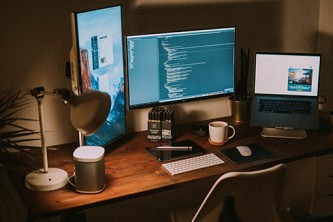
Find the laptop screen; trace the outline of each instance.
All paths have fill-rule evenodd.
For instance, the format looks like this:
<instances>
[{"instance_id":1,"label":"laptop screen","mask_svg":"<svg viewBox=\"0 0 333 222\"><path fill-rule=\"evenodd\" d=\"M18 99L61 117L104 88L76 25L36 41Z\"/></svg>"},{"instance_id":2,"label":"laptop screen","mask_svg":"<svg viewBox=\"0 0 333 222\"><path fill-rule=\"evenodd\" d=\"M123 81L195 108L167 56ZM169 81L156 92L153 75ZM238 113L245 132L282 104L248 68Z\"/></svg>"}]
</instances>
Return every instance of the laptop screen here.
<instances>
[{"instance_id":1,"label":"laptop screen","mask_svg":"<svg viewBox=\"0 0 333 222\"><path fill-rule=\"evenodd\" d=\"M255 93L258 94L284 95L299 96L318 96L320 61L320 54L301 54L279 53L265 53L259 52L256 53L255 76Z\"/></svg>"}]
</instances>

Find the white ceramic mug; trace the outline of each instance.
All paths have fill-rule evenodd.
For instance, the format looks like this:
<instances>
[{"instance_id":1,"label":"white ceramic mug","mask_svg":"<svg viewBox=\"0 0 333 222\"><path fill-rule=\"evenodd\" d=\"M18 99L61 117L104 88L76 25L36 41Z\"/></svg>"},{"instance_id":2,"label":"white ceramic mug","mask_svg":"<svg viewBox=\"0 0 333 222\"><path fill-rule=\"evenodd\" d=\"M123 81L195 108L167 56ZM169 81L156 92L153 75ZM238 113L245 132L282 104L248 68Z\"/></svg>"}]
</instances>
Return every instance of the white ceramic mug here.
<instances>
[{"instance_id":1,"label":"white ceramic mug","mask_svg":"<svg viewBox=\"0 0 333 222\"><path fill-rule=\"evenodd\" d=\"M226 122L222 121L214 121L209 123L209 138L211 143L214 144L222 144L226 142L230 139L234 137L236 132L234 127L230 125ZM231 135L229 137L228 134L228 130L230 127L233 131Z\"/></svg>"}]
</instances>

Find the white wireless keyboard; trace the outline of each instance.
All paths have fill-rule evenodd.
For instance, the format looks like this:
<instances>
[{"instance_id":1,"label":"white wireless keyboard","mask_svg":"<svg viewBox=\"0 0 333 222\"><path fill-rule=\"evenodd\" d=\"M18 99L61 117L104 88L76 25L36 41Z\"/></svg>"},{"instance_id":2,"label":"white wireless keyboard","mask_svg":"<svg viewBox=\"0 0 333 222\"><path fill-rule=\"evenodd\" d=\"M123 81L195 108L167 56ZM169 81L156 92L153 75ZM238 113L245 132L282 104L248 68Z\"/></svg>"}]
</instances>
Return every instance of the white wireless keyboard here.
<instances>
[{"instance_id":1,"label":"white wireless keyboard","mask_svg":"<svg viewBox=\"0 0 333 222\"><path fill-rule=\"evenodd\" d=\"M214 154L210 153L211 154L206 154L189 158L173 161L175 162L166 163L162 164L162 168L163 166L171 175L175 175L186 172L208 167L225 163L224 161Z\"/></svg>"}]
</instances>

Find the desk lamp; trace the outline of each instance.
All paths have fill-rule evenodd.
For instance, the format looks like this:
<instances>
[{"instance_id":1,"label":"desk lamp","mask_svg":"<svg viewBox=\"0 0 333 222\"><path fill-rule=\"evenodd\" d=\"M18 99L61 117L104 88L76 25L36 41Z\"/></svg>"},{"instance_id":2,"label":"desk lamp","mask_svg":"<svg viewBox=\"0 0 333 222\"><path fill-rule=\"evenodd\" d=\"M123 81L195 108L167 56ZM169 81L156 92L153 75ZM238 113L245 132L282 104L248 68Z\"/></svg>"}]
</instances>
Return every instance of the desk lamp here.
<instances>
[{"instance_id":1,"label":"desk lamp","mask_svg":"<svg viewBox=\"0 0 333 222\"><path fill-rule=\"evenodd\" d=\"M61 97L65 104L70 105L70 118L73 126L83 135L88 135L92 134L102 126L106 119L109 113L111 105L110 96L106 93L99 91L92 90L84 92L84 93L78 96L68 89L56 89L52 92L45 91L43 87L37 87L27 92L36 98L38 105L39 120L40 126L41 142L43 158L43 168L29 173L25 179L25 184L28 189L39 191L49 191L61 188L67 184L68 175L66 171L56 168L49 168L48 163L47 150L45 142L44 119L43 106L42 102L45 95L51 95Z\"/></svg>"}]
</instances>

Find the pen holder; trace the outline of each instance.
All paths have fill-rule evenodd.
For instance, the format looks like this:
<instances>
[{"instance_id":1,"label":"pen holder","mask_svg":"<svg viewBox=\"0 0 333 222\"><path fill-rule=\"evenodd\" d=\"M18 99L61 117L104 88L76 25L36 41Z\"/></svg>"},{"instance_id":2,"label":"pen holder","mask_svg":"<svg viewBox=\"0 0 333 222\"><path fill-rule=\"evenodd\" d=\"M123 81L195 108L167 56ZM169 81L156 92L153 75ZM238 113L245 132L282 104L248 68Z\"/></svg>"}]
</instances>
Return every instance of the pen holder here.
<instances>
[{"instance_id":1,"label":"pen holder","mask_svg":"<svg viewBox=\"0 0 333 222\"><path fill-rule=\"evenodd\" d=\"M148 114L148 135L147 137L150 142L161 142L161 125L162 115L164 111L164 108L160 107L156 107L151 109Z\"/></svg>"},{"instance_id":2,"label":"pen holder","mask_svg":"<svg viewBox=\"0 0 333 222\"><path fill-rule=\"evenodd\" d=\"M170 143L173 141L174 137L174 127L175 123L174 112L173 110L165 110L165 109L161 107L157 107L151 109L148 114L148 135L147 137L150 142L157 142Z\"/></svg>"}]
</instances>

